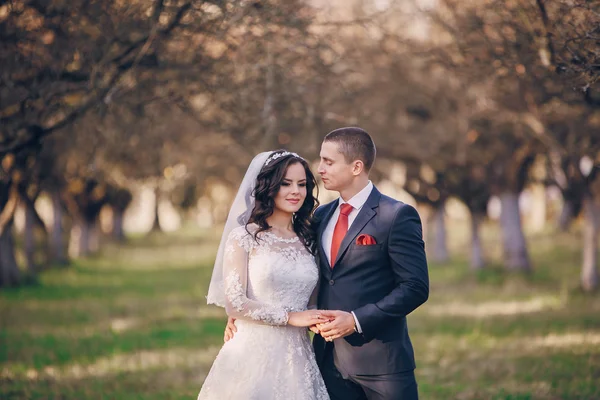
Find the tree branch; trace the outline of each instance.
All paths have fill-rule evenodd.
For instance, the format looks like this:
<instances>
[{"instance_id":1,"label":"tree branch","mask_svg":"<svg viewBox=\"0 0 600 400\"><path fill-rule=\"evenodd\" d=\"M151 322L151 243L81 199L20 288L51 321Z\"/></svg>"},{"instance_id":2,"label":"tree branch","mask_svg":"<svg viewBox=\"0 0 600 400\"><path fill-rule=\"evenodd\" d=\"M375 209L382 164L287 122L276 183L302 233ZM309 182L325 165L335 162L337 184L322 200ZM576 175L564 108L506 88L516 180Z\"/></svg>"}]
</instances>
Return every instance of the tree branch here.
<instances>
[{"instance_id":1,"label":"tree branch","mask_svg":"<svg viewBox=\"0 0 600 400\"><path fill-rule=\"evenodd\" d=\"M551 30L549 18L547 12L545 5L545 0L536 0L537 5L540 12L540 15L542 19L545 30L546 38L546 43L548 50L550 54L550 61L551 65L556 65L556 58L555 49L553 41L553 36Z\"/></svg>"}]
</instances>

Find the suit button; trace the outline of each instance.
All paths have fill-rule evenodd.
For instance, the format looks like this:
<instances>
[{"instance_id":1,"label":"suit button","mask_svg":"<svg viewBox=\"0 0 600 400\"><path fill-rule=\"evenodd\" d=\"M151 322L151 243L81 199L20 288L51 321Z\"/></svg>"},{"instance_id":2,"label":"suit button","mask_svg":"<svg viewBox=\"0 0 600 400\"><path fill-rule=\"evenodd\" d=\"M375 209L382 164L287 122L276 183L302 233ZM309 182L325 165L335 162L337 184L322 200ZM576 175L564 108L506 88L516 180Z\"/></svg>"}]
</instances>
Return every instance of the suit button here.
<instances>
[{"instance_id":1,"label":"suit button","mask_svg":"<svg viewBox=\"0 0 600 400\"><path fill-rule=\"evenodd\" d=\"M329 281L329 283L332 287L333 286L335 282L333 279Z\"/></svg>"}]
</instances>

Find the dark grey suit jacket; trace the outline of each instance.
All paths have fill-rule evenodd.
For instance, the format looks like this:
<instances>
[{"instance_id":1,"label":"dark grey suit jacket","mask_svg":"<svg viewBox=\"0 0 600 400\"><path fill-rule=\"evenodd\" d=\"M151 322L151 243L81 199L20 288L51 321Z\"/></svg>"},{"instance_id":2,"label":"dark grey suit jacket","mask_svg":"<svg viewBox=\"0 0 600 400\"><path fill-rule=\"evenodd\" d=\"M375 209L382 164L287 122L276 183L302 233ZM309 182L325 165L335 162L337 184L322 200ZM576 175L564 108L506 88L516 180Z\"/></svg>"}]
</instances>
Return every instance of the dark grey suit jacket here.
<instances>
[{"instance_id":1,"label":"dark grey suit jacket","mask_svg":"<svg viewBox=\"0 0 600 400\"><path fill-rule=\"evenodd\" d=\"M367 201L357 216L343 240L333 270L325 256L321 240L324 229L338 205L338 199L318 208L315 213L317 223L319 246L318 261L321 272L318 305L319 309L354 311L362 330L362 334L356 333L334 341L334 356L338 369L345 375L385 375L415 369L415 364L413 348L408 334L406 316L426 301L429 293L429 280L420 217L413 207L383 195L374 187ZM313 343L318 363L322 363L326 344L321 336L315 335ZM359 234L369 234L375 238L377 245L360 246L355 243Z\"/></svg>"}]
</instances>

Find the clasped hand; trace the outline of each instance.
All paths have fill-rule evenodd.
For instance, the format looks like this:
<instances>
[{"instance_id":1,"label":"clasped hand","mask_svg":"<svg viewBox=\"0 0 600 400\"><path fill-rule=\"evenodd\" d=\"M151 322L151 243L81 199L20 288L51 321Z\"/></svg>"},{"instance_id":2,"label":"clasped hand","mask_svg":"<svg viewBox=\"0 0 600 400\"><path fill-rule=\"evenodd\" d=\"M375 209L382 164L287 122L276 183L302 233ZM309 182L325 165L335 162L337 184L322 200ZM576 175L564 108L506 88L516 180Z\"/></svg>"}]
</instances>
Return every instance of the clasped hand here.
<instances>
[{"instance_id":1,"label":"clasped hand","mask_svg":"<svg viewBox=\"0 0 600 400\"><path fill-rule=\"evenodd\" d=\"M353 315L349 312L333 310L309 310L305 311L290 313L290 317L288 324L295 326L307 326L313 332L322 336L326 341L330 341L350 335L355 331L355 321ZM235 319L229 316L224 335L224 341L226 342L232 338L237 330L235 326Z\"/></svg>"},{"instance_id":2,"label":"clasped hand","mask_svg":"<svg viewBox=\"0 0 600 400\"><path fill-rule=\"evenodd\" d=\"M332 341L335 339L342 338L355 332L355 321L353 315L349 312L333 310L318 310L322 315L329 319L328 321L312 325L308 328L313 332L322 336L327 341Z\"/></svg>"}]
</instances>

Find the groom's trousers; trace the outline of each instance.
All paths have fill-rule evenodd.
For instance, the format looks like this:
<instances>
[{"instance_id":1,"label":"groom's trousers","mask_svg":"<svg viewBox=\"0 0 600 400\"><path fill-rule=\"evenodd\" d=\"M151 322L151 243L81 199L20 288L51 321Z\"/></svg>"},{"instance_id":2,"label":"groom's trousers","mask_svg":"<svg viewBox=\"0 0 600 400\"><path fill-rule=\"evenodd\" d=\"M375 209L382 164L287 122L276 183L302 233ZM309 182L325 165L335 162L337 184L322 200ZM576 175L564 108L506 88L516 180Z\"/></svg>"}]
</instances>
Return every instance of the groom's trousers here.
<instances>
[{"instance_id":1,"label":"groom's trousers","mask_svg":"<svg viewBox=\"0 0 600 400\"><path fill-rule=\"evenodd\" d=\"M328 343L326 347L323 361L321 365L321 372L331 400L418 400L418 393L416 379L413 370L387 375L351 375L343 374L335 365L334 358L333 343Z\"/></svg>"}]
</instances>

